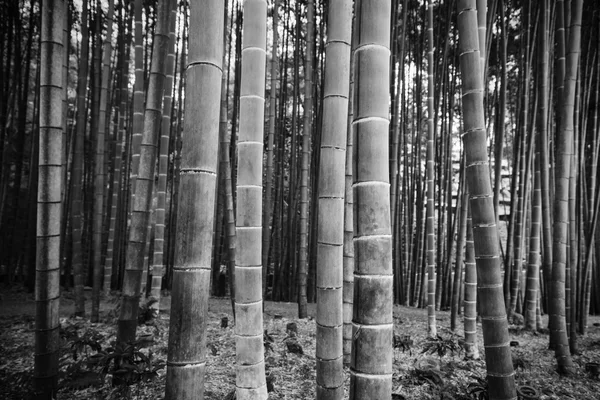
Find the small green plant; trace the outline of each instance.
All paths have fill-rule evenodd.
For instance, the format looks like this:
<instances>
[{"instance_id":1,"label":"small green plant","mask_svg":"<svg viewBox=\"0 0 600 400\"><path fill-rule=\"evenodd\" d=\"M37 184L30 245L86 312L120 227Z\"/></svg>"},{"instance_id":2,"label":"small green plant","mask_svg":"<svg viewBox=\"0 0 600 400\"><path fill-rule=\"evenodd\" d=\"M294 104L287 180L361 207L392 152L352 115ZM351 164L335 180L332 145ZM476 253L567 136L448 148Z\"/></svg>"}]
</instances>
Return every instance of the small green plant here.
<instances>
[{"instance_id":1,"label":"small green plant","mask_svg":"<svg viewBox=\"0 0 600 400\"><path fill-rule=\"evenodd\" d=\"M403 352L408 351L412 356L412 352L411 349L415 342L411 339L410 335L394 335L393 338L393 347L396 348L401 349Z\"/></svg>"},{"instance_id":2,"label":"small green plant","mask_svg":"<svg viewBox=\"0 0 600 400\"><path fill-rule=\"evenodd\" d=\"M464 349L464 341L456 335L452 334L447 338L445 338L438 334L435 338L428 338L425 344L424 343L422 354L437 354L440 359L449 353L452 357L456 354L460 354Z\"/></svg>"},{"instance_id":3,"label":"small green plant","mask_svg":"<svg viewBox=\"0 0 600 400\"><path fill-rule=\"evenodd\" d=\"M70 351L69 356L63 358L63 386L75 389L80 389L91 386L100 386L104 381L105 377L110 376L114 385L130 385L151 380L157 376L157 372L165 367L164 360L155 359L151 350L146 353L141 350L155 343L150 335L142 336L135 341L125 344L118 344L105 348L101 346L102 335L92 329L87 330L82 334L78 333L80 326L73 325L65 328L61 335L67 342L67 347Z\"/></svg>"},{"instance_id":4,"label":"small green plant","mask_svg":"<svg viewBox=\"0 0 600 400\"><path fill-rule=\"evenodd\" d=\"M438 386L443 385L444 382L442 373L438 370L434 369L423 369L415 368L412 372L412 377L417 383L422 384L427 383Z\"/></svg>"},{"instance_id":5,"label":"small green plant","mask_svg":"<svg viewBox=\"0 0 600 400\"><path fill-rule=\"evenodd\" d=\"M475 400L488 400L489 398L488 391L488 387L487 380L478 376L472 375L471 377L475 379L475 382L470 383L467 388L468 395L470 399Z\"/></svg>"}]
</instances>

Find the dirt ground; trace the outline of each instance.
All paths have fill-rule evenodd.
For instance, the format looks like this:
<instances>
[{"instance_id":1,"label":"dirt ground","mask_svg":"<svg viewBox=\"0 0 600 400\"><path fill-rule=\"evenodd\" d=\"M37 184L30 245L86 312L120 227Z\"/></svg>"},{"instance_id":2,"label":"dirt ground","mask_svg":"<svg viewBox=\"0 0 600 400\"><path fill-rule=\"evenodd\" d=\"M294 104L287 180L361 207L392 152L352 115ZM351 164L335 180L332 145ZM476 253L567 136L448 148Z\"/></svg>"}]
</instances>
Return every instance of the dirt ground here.
<instances>
[{"instance_id":1,"label":"dirt ground","mask_svg":"<svg viewBox=\"0 0 600 400\"><path fill-rule=\"evenodd\" d=\"M454 336L449 330L450 318L449 312L437 311L438 331L444 342L450 345L443 357L437 354L426 336L427 310L395 306L394 311L395 333L405 340L406 348L399 347L394 350L393 399L475 399L482 386L477 384L479 378L485 378L485 363L481 360L465 360L460 344L462 337L462 321ZM559 376L556 369L553 352L548 349L548 333L530 333L511 325L513 360L516 366L516 382L520 388L537 391L537 397L521 398L598 400L600 391L600 377L585 370L589 362L600 362L600 317L590 317L588 335L579 339L580 354L573 356L574 372L570 377ZM297 304L265 302L264 327L268 335L265 359L268 377L271 384L270 399L313 399L315 395L315 304L309 304L309 319L297 320ZM162 366L166 360L170 296L161 298L159 317L154 322L138 327L138 337L151 338L153 342L140 351L152 356L153 364L159 367L152 379L127 386L113 386L111 373L105 374L102 379L74 378L73 371L77 368L85 370L92 368L83 361L97 353L89 347L81 349L76 360L72 339L64 338L61 352L60 399L164 399L165 370ZM33 338L35 303L32 295L19 288L1 288L0 296L0 399L29 399L31 393L33 369ZM235 388L235 346L230 299L211 298L209 302L209 317L207 331L207 371L205 385L205 400L225 400ZM112 295L101 300L101 322L96 324L72 317L74 306L72 293L65 292L61 300L61 329L65 332L76 332L78 337L91 337L104 349L108 349L115 338L118 297ZM291 340L300 346L303 354L291 352L288 344ZM293 321L296 325L298 333L292 338L286 326ZM479 352L484 352L480 331L479 336ZM228 317L228 327L221 327L223 317ZM86 311L89 318L89 291ZM346 370L346 389L349 382L349 375Z\"/></svg>"}]
</instances>

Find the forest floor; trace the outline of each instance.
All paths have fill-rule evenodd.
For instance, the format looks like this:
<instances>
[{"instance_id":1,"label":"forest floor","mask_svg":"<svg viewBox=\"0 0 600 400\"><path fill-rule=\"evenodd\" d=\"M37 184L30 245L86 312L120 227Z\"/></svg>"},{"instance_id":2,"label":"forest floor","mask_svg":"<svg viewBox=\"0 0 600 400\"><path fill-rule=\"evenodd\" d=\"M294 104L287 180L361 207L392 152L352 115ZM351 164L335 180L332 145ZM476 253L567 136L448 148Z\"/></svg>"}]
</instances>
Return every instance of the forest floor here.
<instances>
[{"instance_id":1,"label":"forest floor","mask_svg":"<svg viewBox=\"0 0 600 400\"><path fill-rule=\"evenodd\" d=\"M138 328L138 342L134 348L138 357L131 358L132 368L121 369L119 377L111 368L104 374L101 370L116 352L109 347L115 338L118 297L114 296L103 298L101 304L101 322L93 324L84 319L72 317L74 306L72 293L63 291L61 303L60 399L163 399L164 394L170 297L162 297L159 317ZM478 380L485 377L484 360L465 360L461 346L462 320L454 336L450 331L450 313L442 311L437 312L438 332L442 340L434 342L427 339L427 310L396 306L394 310L395 332L399 340L394 351L393 399L482 399L488 397L476 397L483 388ZM548 349L548 333L529 333L516 326L510 325L513 360L516 366L516 380L519 387L536 389L538 397L520 397L530 399L583 399L596 400L600 398L600 375L588 372L591 362L600 362L600 317L590 317L588 335L579 339L580 354L573 356L574 367L572 376L564 377L557 374L553 352ZM265 302L264 327L267 333L266 364L268 379L271 384L270 399L315 399L315 304L309 304L309 319L297 320L297 304ZM35 302L32 295L18 288L7 289L3 286L0 293L0 399L29 399L32 387ZM207 330L207 369L205 385L205 400L229 399L235 385L235 345L230 299L212 298L209 303ZM135 383L113 387L112 381L115 377ZM297 334L290 333L290 323L296 323ZM290 352L299 348L288 343L298 343L303 354ZM479 333L479 351L483 354L482 337ZM87 292L86 315L89 316L89 292ZM228 327L221 328L224 316L228 318ZM346 372L346 388L350 378Z\"/></svg>"}]
</instances>

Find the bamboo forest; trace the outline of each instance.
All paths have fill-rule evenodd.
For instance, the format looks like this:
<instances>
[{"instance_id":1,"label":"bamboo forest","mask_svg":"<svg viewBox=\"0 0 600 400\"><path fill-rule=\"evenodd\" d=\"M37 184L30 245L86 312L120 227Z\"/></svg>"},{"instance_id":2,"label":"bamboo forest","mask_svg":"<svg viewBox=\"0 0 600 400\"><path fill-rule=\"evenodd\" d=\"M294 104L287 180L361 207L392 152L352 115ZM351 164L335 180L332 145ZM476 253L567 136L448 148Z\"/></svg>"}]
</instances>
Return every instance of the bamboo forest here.
<instances>
[{"instance_id":1,"label":"bamboo forest","mask_svg":"<svg viewBox=\"0 0 600 400\"><path fill-rule=\"evenodd\" d=\"M0 399L333 400L554 400L600 398L600 259L600 61L600 0L0 0Z\"/></svg>"}]
</instances>

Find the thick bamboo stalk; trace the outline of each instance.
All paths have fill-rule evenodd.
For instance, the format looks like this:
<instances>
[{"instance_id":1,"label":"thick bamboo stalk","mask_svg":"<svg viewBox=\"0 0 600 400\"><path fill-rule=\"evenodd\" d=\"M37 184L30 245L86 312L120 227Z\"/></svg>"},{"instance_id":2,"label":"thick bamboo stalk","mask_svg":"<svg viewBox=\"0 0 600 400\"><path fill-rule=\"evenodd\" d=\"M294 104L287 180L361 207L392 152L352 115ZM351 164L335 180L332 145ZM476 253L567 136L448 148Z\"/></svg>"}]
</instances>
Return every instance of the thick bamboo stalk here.
<instances>
[{"instance_id":1,"label":"thick bamboo stalk","mask_svg":"<svg viewBox=\"0 0 600 400\"><path fill-rule=\"evenodd\" d=\"M41 15L39 125L39 151L37 201L36 256L35 292L36 310L34 363L34 379L36 399L55 399L58 388L59 334L60 272L60 240L62 201L61 194L62 180L63 112L63 79L62 68L64 47L63 40L63 27L66 16L66 2L62 0L47 0L41 5Z\"/></svg>"},{"instance_id":2,"label":"thick bamboo stalk","mask_svg":"<svg viewBox=\"0 0 600 400\"><path fill-rule=\"evenodd\" d=\"M235 274L235 287L240 289L236 294L236 324L235 328L237 369L236 376L236 396L238 400L264 399L268 397L266 383L263 343L262 258L262 183L265 73L266 65L266 37L267 5L265 0L245 0L243 4L243 33L241 67L240 108L240 125L238 142L236 232L237 248Z\"/></svg>"},{"instance_id":3,"label":"thick bamboo stalk","mask_svg":"<svg viewBox=\"0 0 600 400\"><path fill-rule=\"evenodd\" d=\"M581 32L582 0L575 0L573 6L565 78L563 101L556 140L555 158L556 162L553 239L553 255L552 274L550 290L550 332L554 346L558 367L560 373L569 374L572 364L567 335L565 313L565 289L567 254L567 244L569 220L568 209L568 191L572 153L575 93L581 43Z\"/></svg>"},{"instance_id":4,"label":"thick bamboo stalk","mask_svg":"<svg viewBox=\"0 0 600 400\"><path fill-rule=\"evenodd\" d=\"M344 394L343 353L343 288L344 204L345 182L346 140L347 135L352 13L352 0L333 0L329 3L323 102L322 134L320 154L318 192L317 263L317 341L316 346L317 372L317 399L342 399Z\"/></svg>"},{"instance_id":5,"label":"thick bamboo stalk","mask_svg":"<svg viewBox=\"0 0 600 400\"><path fill-rule=\"evenodd\" d=\"M355 256L353 334L353 344L350 373L350 399L355 400L359 399L390 398L392 387L393 284L392 265L392 246L389 195L389 114L389 57L391 3L369 0L359 0L356 5L357 43L354 57L355 67L353 138L353 188L355 232L354 243Z\"/></svg>"},{"instance_id":6,"label":"thick bamboo stalk","mask_svg":"<svg viewBox=\"0 0 600 400\"><path fill-rule=\"evenodd\" d=\"M222 1L190 2L189 53L187 68L185 105L186 115L184 122L181 155L179 202L177 210L177 222L176 242L167 366L166 399L173 400L203 399L206 362L206 330L211 264L212 234L217 178L219 116L223 49L224 5Z\"/></svg>"},{"instance_id":7,"label":"thick bamboo stalk","mask_svg":"<svg viewBox=\"0 0 600 400\"><path fill-rule=\"evenodd\" d=\"M459 0L457 4L459 36L459 45L463 99L464 126L463 143L465 147L466 171L472 214L480 312L482 323L490 399L517 399L510 349L507 320L503 298L498 231L493 206L493 198L489 173L483 103L483 85L481 77L477 28L477 18L474 0Z\"/></svg>"}]
</instances>

